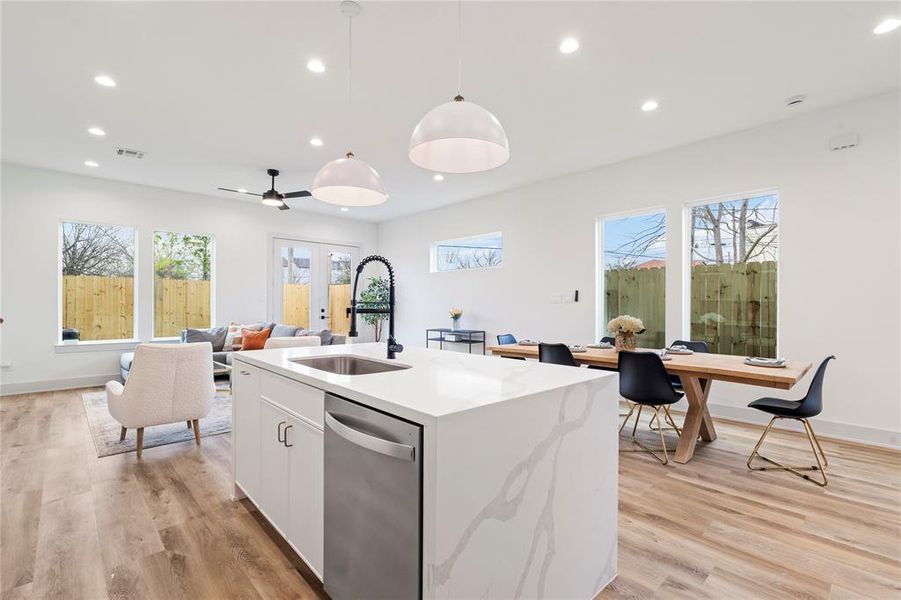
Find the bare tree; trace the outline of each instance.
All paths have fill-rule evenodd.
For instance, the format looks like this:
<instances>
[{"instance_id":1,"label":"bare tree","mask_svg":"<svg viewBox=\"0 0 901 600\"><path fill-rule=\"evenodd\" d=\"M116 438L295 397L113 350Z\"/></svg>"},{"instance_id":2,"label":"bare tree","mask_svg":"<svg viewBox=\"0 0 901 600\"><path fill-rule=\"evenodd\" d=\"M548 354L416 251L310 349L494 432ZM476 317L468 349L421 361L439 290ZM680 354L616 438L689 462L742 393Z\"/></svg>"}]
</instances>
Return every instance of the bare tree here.
<instances>
[{"instance_id":1,"label":"bare tree","mask_svg":"<svg viewBox=\"0 0 901 600\"><path fill-rule=\"evenodd\" d=\"M738 263L746 263L774 256L778 246L777 223L775 213L775 207L759 203L752 205L750 198L735 202L723 202L696 207L692 209L692 226L691 233L692 257L707 263L723 264L727 262ZM731 246L731 257L726 256L724 250L727 246Z\"/></svg>"},{"instance_id":2,"label":"bare tree","mask_svg":"<svg viewBox=\"0 0 901 600\"><path fill-rule=\"evenodd\" d=\"M132 230L116 226L108 226L80 223L64 223L62 229L62 270L64 275L92 275L116 277L133 277L134 247L134 236Z\"/></svg>"},{"instance_id":3,"label":"bare tree","mask_svg":"<svg viewBox=\"0 0 901 600\"><path fill-rule=\"evenodd\" d=\"M648 218L648 225L632 235L624 242L612 250L605 252L615 255L616 259L613 268L633 268L640 260L654 258L651 249L665 242L666 227L665 222L665 215L661 213Z\"/></svg>"},{"instance_id":4,"label":"bare tree","mask_svg":"<svg viewBox=\"0 0 901 600\"><path fill-rule=\"evenodd\" d=\"M502 263L503 255L501 249L493 247L485 247L441 245L441 257L445 264L453 266L459 269L481 268L498 266Z\"/></svg>"}]
</instances>

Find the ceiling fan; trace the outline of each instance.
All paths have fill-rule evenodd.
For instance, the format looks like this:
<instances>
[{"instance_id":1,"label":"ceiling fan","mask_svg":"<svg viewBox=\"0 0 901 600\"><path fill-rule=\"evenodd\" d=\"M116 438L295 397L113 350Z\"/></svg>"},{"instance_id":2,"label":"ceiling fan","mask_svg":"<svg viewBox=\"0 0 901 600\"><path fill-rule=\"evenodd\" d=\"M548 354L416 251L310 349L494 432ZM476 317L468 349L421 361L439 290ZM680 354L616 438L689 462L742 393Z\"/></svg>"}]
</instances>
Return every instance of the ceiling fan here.
<instances>
[{"instance_id":1,"label":"ceiling fan","mask_svg":"<svg viewBox=\"0 0 901 600\"><path fill-rule=\"evenodd\" d=\"M275 169L267 169L267 173L271 178L271 188L262 194L254 193L243 190L238 190L219 187L219 190L261 197L264 205L276 207L280 210L287 210L290 208L285 201L289 198L308 197L312 195L308 190L298 191L282 194L275 190L274 184L275 178L279 175L279 171Z\"/></svg>"}]
</instances>

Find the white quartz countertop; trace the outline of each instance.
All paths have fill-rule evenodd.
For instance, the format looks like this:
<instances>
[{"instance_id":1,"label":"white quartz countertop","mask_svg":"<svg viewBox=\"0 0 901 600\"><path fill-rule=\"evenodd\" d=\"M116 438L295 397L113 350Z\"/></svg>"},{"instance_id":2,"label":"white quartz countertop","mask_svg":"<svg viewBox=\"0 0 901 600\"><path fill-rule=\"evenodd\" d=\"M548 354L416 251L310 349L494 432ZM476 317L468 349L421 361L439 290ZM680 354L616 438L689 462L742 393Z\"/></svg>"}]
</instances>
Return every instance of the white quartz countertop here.
<instances>
[{"instance_id":1,"label":"white quartz countertop","mask_svg":"<svg viewBox=\"0 0 901 600\"><path fill-rule=\"evenodd\" d=\"M378 342L317 347L271 349L234 353L233 358L287 377L302 383L409 418L438 418L590 380L613 376L609 372L515 360L457 352L418 348L407 348L392 361L386 361L386 345ZM359 375L340 375L290 362L292 358L323 355L354 355L387 362L407 365L412 368L382 373Z\"/></svg>"}]
</instances>

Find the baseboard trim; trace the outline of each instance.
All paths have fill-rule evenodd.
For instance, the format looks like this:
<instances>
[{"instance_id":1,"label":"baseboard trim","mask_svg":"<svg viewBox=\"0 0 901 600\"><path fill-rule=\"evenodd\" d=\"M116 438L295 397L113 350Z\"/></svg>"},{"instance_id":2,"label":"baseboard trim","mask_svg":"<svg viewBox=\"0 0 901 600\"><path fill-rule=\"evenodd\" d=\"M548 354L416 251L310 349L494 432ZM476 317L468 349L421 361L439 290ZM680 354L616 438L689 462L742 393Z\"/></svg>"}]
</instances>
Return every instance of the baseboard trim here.
<instances>
[{"instance_id":1,"label":"baseboard trim","mask_svg":"<svg viewBox=\"0 0 901 600\"><path fill-rule=\"evenodd\" d=\"M118 372L112 374L94 375L61 379L8 383L0 384L0 396L72 389L90 387L103 386L110 380L122 381Z\"/></svg>"},{"instance_id":2,"label":"baseboard trim","mask_svg":"<svg viewBox=\"0 0 901 600\"><path fill-rule=\"evenodd\" d=\"M826 420L817 417L810 420L818 437L826 438L895 450L901 450L901 432L868 427ZM770 420L770 416L750 408L709 403L708 407L712 416L718 418L763 426ZM803 433L803 429L800 424L789 420L780 421L779 427L788 429ZM684 411L674 411L683 415Z\"/></svg>"}]
</instances>

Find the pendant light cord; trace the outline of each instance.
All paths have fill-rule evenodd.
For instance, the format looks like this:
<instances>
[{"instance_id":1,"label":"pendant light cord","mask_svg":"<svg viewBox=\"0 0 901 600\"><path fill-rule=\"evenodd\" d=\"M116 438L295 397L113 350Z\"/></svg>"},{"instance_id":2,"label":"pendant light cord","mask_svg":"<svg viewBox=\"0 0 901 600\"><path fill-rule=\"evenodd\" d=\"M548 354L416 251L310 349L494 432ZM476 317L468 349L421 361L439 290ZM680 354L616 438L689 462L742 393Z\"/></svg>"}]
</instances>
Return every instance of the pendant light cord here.
<instances>
[{"instance_id":1,"label":"pendant light cord","mask_svg":"<svg viewBox=\"0 0 901 600\"><path fill-rule=\"evenodd\" d=\"M457 0L458 34L458 63L457 67L458 83L457 87L458 89L458 96L462 96L462 87L463 71L462 62L463 40L462 17L462 0Z\"/></svg>"},{"instance_id":2,"label":"pendant light cord","mask_svg":"<svg viewBox=\"0 0 901 600\"><path fill-rule=\"evenodd\" d=\"M351 119L352 121L352 16L348 13L348 81L347 104L347 110L348 116L346 120L347 128L346 134L348 140L350 139L352 130ZM349 150L347 154L351 154Z\"/></svg>"}]
</instances>

